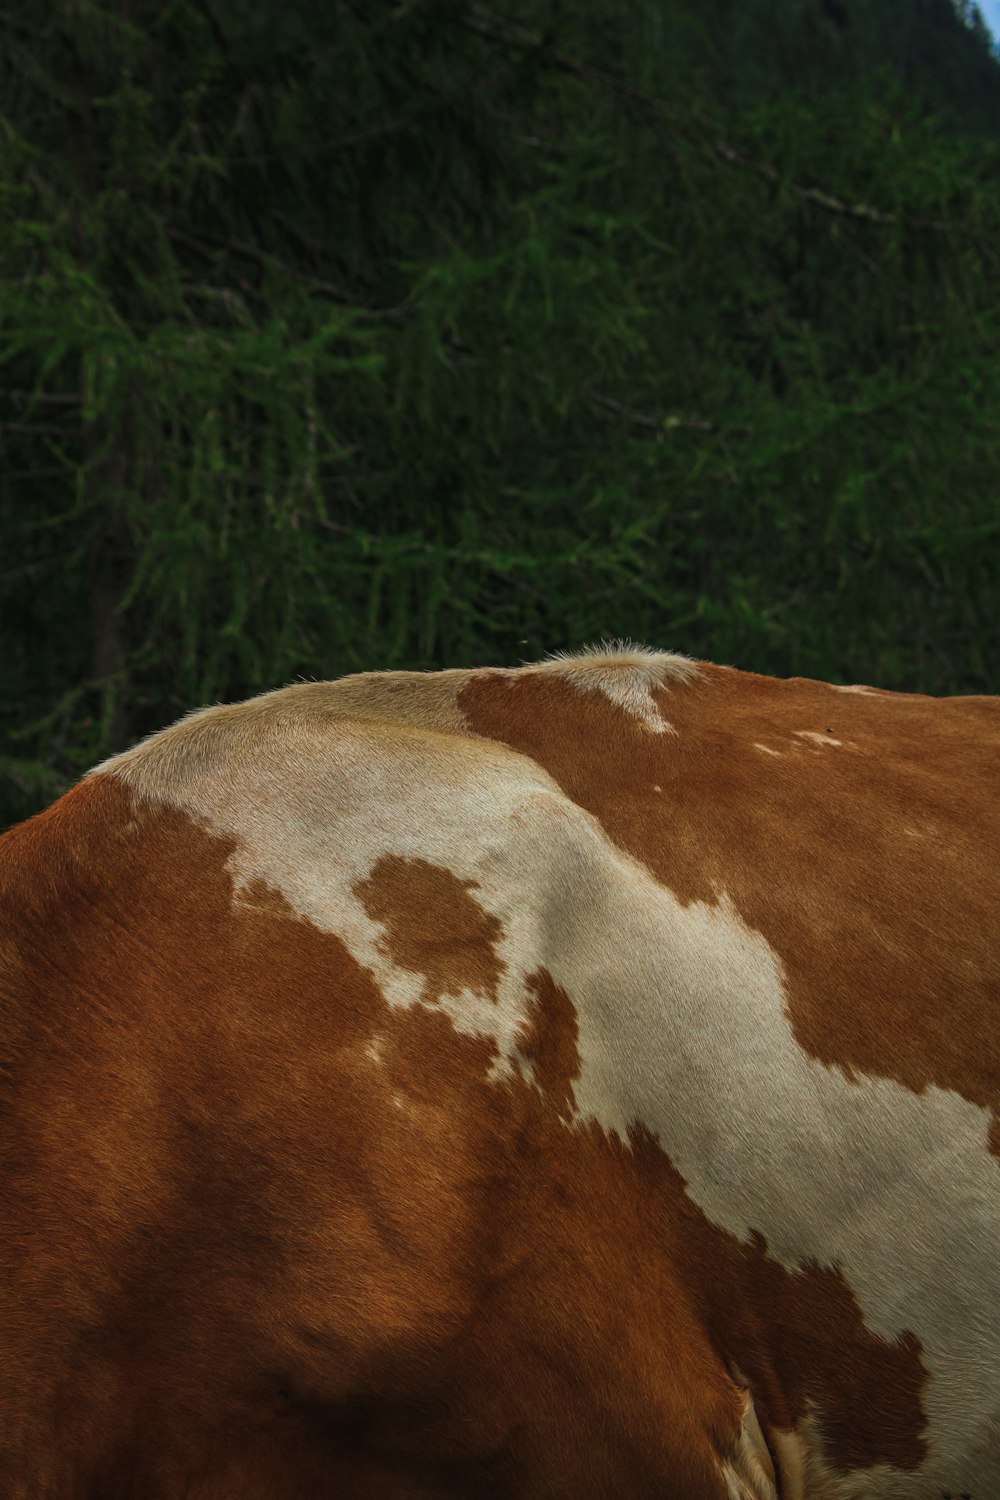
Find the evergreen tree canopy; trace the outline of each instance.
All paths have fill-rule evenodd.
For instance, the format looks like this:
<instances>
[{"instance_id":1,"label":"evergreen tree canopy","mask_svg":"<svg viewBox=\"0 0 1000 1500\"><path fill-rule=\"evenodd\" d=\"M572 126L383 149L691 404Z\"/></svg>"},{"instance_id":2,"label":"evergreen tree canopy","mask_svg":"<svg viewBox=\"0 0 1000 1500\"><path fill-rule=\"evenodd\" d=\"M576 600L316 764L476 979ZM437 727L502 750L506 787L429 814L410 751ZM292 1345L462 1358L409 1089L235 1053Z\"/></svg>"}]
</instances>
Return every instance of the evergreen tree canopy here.
<instances>
[{"instance_id":1,"label":"evergreen tree canopy","mask_svg":"<svg viewBox=\"0 0 1000 1500\"><path fill-rule=\"evenodd\" d=\"M5 648L0 659L0 819L27 814L108 751L203 702L241 696L296 677L380 667L507 663L619 633L760 669L940 692L998 690L996 547L1000 533L999 68L984 36L942 0L597 3L584 7L510 0L501 12L461 0L323 6L308 0L54 0L40 20L35 0L12 0L0 21L4 294L0 312L0 526Z\"/></svg>"},{"instance_id":2,"label":"evergreen tree canopy","mask_svg":"<svg viewBox=\"0 0 1000 1500\"><path fill-rule=\"evenodd\" d=\"M973 0L800 0L704 0L700 32L691 44L717 91L724 89L744 102L792 93L805 100L850 82L873 100L881 97L887 87L902 86L911 102L936 111L951 128L1000 134L1000 91L997 60L986 23Z\"/></svg>"}]
</instances>

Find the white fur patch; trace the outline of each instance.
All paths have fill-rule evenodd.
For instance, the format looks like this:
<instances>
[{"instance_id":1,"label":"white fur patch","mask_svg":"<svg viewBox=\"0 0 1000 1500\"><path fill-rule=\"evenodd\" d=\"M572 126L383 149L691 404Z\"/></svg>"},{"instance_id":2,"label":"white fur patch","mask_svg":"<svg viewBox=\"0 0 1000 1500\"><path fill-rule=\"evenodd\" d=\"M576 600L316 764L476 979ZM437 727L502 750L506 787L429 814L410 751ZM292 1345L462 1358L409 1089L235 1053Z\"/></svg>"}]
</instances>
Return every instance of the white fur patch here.
<instances>
[{"instance_id":1,"label":"white fur patch","mask_svg":"<svg viewBox=\"0 0 1000 1500\"><path fill-rule=\"evenodd\" d=\"M777 1500L773 1464L750 1397L747 1392L743 1421L736 1449L723 1467L723 1477L727 1486L728 1496L735 1500ZM793 1500L789 1495L782 1500Z\"/></svg>"},{"instance_id":2,"label":"white fur patch","mask_svg":"<svg viewBox=\"0 0 1000 1500\"><path fill-rule=\"evenodd\" d=\"M806 730L794 731L797 738L804 739L817 746L827 746L838 747L842 745L841 741L829 735L816 731Z\"/></svg>"},{"instance_id":3,"label":"white fur patch","mask_svg":"<svg viewBox=\"0 0 1000 1500\"><path fill-rule=\"evenodd\" d=\"M663 717L653 696L653 690L671 684L681 684L694 681L699 674L698 664L677 653L649 651L629 641L606 642L576 654L556 654L529 669L562 676L581 692L601 692L609 700L655 733L676 733L674 726Z\"/></svg>"}]
</instances>

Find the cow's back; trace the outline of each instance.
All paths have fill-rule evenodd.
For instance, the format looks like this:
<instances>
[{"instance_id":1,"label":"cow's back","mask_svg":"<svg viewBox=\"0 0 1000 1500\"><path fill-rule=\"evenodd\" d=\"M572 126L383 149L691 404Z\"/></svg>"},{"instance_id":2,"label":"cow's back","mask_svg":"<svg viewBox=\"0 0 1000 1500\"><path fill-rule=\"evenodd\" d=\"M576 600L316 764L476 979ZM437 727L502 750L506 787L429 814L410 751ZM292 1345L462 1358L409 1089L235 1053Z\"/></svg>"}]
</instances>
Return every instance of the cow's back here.
<instances>
[{"instance_id":1,"label":"cow's back","mask_svg":"<svg viewBox=\"0 0 1000 1500\"><path fill-rule=\"evenodd\" d=\"M997 1487L996 1179L996 703L928 700L756 678L665 657L623 656L506 672L394 674L309 685L195 716L108 764L46 813L2 839L4 1228L0 1241L0 1461L22 1496L54 1497L501 1496L769 1496L774 1464L787 1495L919 1497L949 1488L981 1497Z\"/></svg>"}]
</instances>

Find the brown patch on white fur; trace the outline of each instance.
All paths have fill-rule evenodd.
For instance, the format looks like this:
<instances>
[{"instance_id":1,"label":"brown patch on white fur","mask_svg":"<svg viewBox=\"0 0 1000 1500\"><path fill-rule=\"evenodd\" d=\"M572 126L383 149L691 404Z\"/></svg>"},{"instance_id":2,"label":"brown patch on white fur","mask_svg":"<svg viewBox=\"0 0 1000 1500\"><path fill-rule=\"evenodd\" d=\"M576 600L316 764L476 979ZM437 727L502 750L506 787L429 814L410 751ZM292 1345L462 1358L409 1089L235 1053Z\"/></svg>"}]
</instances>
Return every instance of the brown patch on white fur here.
<instances>
[{"instance_id":1,"label":"brown patch on white fur","mask_svg":"<svg viewBox=\"0 0 1000 1500\"><path fill-rule=\"evenodd\" d=\"M527 986L531 994L531 1002L520 1040L520 1054L531 1064L534 1081L552 1101L562 1118L569 1119L575 1111L573 1083L580 1073L580 1060L578 1047L579 1031L575 1008L564 990L556 984L549 972L543 968L528 977Z\"/></svg>"},{"instance_id":2,"label":"brown patch on white fur","mask_svg":"<svg viewBox=\"0 0 1000 1500\"><path fill-rule=\"evenodd\" d=\"M459 995L466 989L496 1001L497 988L504 966L495 949L502 934L499 921L479 905L473 894L475 883L460 880L448 870L419 859L384 856L376 862L368 876L353 887L368 915L384 929L379 948L400 967L425 977L424 1001Z\"/></svg>"}]
</instances>

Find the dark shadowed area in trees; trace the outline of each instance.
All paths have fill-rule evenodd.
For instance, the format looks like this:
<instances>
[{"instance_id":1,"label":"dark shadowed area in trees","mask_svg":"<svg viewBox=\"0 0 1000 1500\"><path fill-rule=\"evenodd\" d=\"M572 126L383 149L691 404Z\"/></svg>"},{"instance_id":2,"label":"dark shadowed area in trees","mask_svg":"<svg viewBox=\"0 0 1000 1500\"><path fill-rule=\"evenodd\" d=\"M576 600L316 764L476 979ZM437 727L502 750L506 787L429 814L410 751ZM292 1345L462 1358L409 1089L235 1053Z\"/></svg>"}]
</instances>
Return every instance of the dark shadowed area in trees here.
<instances>
[{"instance_id":1,"label":"dark shadowed area in trees","mask_svg":"<svg viewBox=\"0 0 1000 1500\"><path fill-rule=\"evenodd\" d=\"M240 697L295 678L388 667L506 664L616 634L760 670L940 693L1000 690L1000 67L976 8L946 0L529 0L318 3L314 0L10 0L0 15L0 267L0 575L2 582L0 824L34 811L100 757L201 703Z\"/></svg>"}]
</instances>

